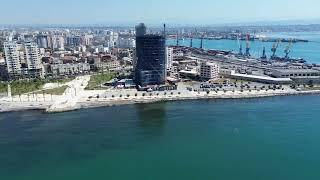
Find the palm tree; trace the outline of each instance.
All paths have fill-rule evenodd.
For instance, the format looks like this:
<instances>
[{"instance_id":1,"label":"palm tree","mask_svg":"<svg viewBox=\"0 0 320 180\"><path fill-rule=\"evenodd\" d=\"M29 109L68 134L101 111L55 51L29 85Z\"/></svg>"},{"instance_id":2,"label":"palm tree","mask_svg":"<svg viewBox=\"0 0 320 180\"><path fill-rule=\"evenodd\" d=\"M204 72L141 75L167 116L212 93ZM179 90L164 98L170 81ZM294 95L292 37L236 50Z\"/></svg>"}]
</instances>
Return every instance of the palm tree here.
<instances>
[{"instance_id":1,"label":"palm tree","mask_svg":"<svg viewBox=\"0 0 320 180\"><path fill-rule=\"evenodd\" d=\"M178 92L178 95L181 95L181 92Z\"/></svg>"},{"instance_id":2,"label":"palm tree","mask_svg":"<svg viewBox=\"0 0 320 180\"><path fill-rule=\"evenodd\" d=\"M112 95L111 97L114 98L116 96Z\"/></svg>"},{"instance_id":3,"label":"palm tree","mask_svg":"<svg viewBox=\"0 0 320 180\"><path fill-rule=\"evenodd\" d=\"M128 93L127 95L128 99L130 96Z\"/></svg>"},{"instance_id":4,"label":"palm tree","mask_svg":"<svg viewBox=\"0 0 320 180\"><path fill-rule=\"evenodd\" d=\"M135 93L135 97L139 96L137 95L139 94Z\"/></svg>"},{"instance_id":5,"label":"palm tree","mask_svg":"<svg viewBox=\"0 0 320 180\"><path fill-rule=\"evenodd\" d=\"M120 97L121 99L122 95L121 93L119 97Z\"/></svg>"},{"instance_id":6,"label":"palm tree","mask_svg":"<svg viewBox=\"0 0 320 180\"><path fill-rule=\"evenodd\" d=\"M43 90L42 92L44 101L45 101L45 94Z\"/></svg>"}]
</instances>

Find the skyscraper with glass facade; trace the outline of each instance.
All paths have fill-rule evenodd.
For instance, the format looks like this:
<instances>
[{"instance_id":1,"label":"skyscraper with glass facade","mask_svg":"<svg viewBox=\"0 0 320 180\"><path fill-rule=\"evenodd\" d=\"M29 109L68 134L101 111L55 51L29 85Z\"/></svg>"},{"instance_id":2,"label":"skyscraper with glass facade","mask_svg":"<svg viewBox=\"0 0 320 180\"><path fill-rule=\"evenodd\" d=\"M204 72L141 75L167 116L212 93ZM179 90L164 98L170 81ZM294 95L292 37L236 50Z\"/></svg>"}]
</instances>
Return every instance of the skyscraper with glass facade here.
<instances>
[{"instance_id":1,"label":"skyscraper with glass facade","mask_svg":"<svg viewBox=\"0 0 320 180\"><path fill-rule=\"evenodd\" d=\"M136 28L136 48L135 77L135 81L138 86L144 87L150 85L161 85L165 84L166 76L166 54L165 37L164 35L146 34L146 29L145 25L141 23Z\"/></svg>"}]
</instances>

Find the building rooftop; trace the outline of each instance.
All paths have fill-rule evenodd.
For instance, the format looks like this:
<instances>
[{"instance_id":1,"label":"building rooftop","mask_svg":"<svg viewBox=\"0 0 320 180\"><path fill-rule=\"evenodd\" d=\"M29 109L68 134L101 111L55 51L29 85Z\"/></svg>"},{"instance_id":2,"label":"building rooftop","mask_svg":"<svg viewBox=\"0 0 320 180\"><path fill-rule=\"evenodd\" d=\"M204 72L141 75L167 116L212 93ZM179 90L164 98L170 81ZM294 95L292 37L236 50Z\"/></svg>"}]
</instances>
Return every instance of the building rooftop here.
<instances>
[{"instance_id":1,"label":"building rooftop","mask_svg":"<svg viewBox=\"0 0 320 180\"><path fill-rule=\"evenodd\" d=\"M180 73L187 74L196 75L199 73L195 70L188 70L190 71L185 70L181 70L181 71L178 72Z\"/></svg>"},{"instance_id":2,"label":"building rooftop","mask_svg":"<svg viewBox=\"0 0 320 180\"><path fill-rule=\"evenodd\" d=\"M283 73L318 73L320 72L319 70L311 69L274 69L271 71L275 71Z\"/></svg>"},{"instance_id":3,"label":"building rooftop","mask_svg":"<svg viewBox=\"0 0 320 180\"><path fill-rule=\"evenodd\" d=\"M234 72L236 71L231 71L231 75L235 77L241 77L250 79L263 80L267 81L280 82L291 82L293 81L289 78L275 78L267 76L250 75L244 74L239 74Z\"/></svg>"},{"instance_id":4,"label":"building rooftop","mask_svg":"<svg viewBox=\"0 0 320 180\"><path fill-rule=\"evenodd\" d=\"M215 66L219 64L212 62L205 62L207 63L203 63L207 66Z\"/></svg>"}]
</instances>

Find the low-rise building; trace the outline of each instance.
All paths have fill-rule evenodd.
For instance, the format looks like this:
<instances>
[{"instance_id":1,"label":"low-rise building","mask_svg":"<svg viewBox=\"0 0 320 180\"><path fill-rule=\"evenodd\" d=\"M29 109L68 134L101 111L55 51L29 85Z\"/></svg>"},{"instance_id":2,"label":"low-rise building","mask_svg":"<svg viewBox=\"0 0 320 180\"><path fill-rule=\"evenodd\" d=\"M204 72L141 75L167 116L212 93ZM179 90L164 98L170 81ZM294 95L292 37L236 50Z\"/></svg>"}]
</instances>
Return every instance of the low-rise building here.
<instances>
[{"instance_id":1,"label":"low-rise building","mask_svg":"<svg viewBox=\"0 0 320 180\"><path fill-rule=\"evenodd\" d=\"M130 49L135 48L136 44L135 43L135 39L131 38L119 38L119 42L117 47L120 48L126 48Z\"/></svg>"},{"instance_id":2,"label":"low-rise building","mask_svg":"<svg viewBox=\"0 0 320 180\"><path fill-rule=\"evenodd\" d=\"M188 70L182 70L178 72L180 73L178 73L180 77L185 78L197 79L199 77L199 73L198 73L197 69L192 69Z\"/></svg>"},{"instance_id":3,"label":"low-rise building","mask_svg":"<svg viewBox=\"0 0 320 180\"><path fill-rule=\"evenodd\" d=\"M120 67L120 62L117 60L109 60L111 61L107 61L95 63L95 67L99 69L103 69L103 70L107 69L111 69Z\"/></svg>"},{"instance_id":4,"label":"low-rise building","mask_svg":"<svg viewBox=\"0 0 320 180\"><path fill-rule=\"evenodd\" d=\"M272 71L271 69L271 74L273 77L282 78L289 77L287 78L304 77L311 77L320 76L320 71L312 69L273 69Z\"/></svg>"},{"instance_id":5,"label":"low-rise building","mask_svg":"<svg viewBox=\"0 0 320 180\"><path fill-rule=\"evenodd\" d=\"M75 63L73 64L54 64L50 65L51 71L51 73L53 77L60 76L65 76L81 74L88 73L90 70L90 64L86 63Z\"/></svg>"},{"instance_id":6,"label":"low-rise building","mask_svg":"<svg viewBox=\"0 0 320 180\"><path fill-rule=\"evenodd\" d=\"M210 62L203 62L202 64L201 62L200 73L200 77L204 79L213 79L218 78L219 74L219 69L220 69L218 64Z\"/></svg>"},{"instance_id":7,"label":"low-rise building","mask_svg":"<svg viewBox=\"0 0 320 180\"><path fill-rule=\"evenodd\" d=\"M294 82L289 78L277 78L266 76L251 75L245 74L236 73L234 70L226 71L224 69L223 73L225 74L222 74L226 77L239 80L242 80L256 82L268 84L290 84Z\"/></svg>"}]
</instances>

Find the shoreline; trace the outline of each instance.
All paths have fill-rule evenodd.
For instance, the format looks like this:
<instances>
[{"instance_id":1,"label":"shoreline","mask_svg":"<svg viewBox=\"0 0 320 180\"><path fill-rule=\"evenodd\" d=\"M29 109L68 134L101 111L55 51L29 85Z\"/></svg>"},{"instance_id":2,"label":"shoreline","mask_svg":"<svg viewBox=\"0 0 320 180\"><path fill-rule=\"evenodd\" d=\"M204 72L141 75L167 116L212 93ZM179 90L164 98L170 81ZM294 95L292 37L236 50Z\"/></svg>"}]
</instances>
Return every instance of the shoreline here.
<instances>
[{"instance_id":1,"label":"shoreline","mask_svg":"<svg viewBox=\"0 0 320 180\"><path fill-rule=\"evenodd\" d=\"M89 76L80 76L70 82L68 87L62 95L36 94L37 95L24 94L20 96L9 96L0 99L0 112L10 112L17 111L36 110L43 111L46 113L57 113L89 108L114 106L136 104L144 104L161 102L178 101L214 99L237 99L258 98L278 96L307 95L310 94L320 94L320 90L299 90L293 89L288 86L286 86L281 89L266 89L262 90L258 89L213 91L190 91L185 84L180 84L177 90L164 91L146 92L138 91L135 89L118 89L96 90L85 90L91 77Z\"/></svg>"},{"instance_id":2,"label":"shoreline","mask_svg":"<svg viewBox=\"0 0 320 180\"><path fill-rule=\"evenodd\" d=\"M148 104L162 102L179 101L202 100L211 100L218 99L216 100L231 99L250 99L271 97L282 96L286 96L313 95L320 94L320 90L314 90L312 91L281 91L257 93L240 92L236 92L232 94L228 93L206 94L199 94L191 96L185 95L179 95L168 97L159 97L155 96L151 97L141 97L129 98L99 99L95 99L87 100L82 98L82 99L72 105L61 107L54 109L50 109L50 106L52 106L52 102L15 102L0 102L0 113L12 112L29 111L42 111L46 113L59 113L78 110L83 109L103 107L108 107L125 105L138 104Z\"/></svg>"},{"instance_id":3,"label":"shoreline","mask_svg":"<svg viewBox=\"0 0 320 180\"><path fill-rule=\"evenodd\" d=\"M320 91L316 90L318 91L306 91L294 93L273 94L255 95L234 96L216 97L209 97L211 96L205 97L176 97L165 99L155 99L145 100L147 99L141 100L130 101L128 100L116 101L110 102L112 101L96 101L84 102L78 103L82 106L78 109L94 108L103 107L108 107L125 105L136 104L149 104L161 102L182 101L206 100L215 100L236 99L257 99L270 97L285 96L295 96L316 95L320 95Z\"/></svg>"}]
</instances>

